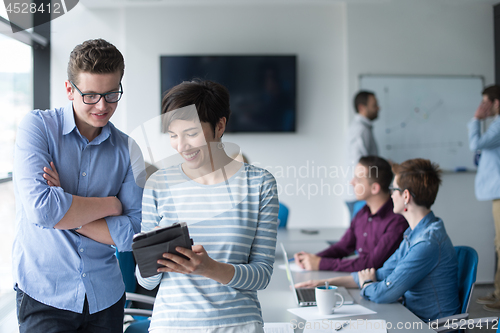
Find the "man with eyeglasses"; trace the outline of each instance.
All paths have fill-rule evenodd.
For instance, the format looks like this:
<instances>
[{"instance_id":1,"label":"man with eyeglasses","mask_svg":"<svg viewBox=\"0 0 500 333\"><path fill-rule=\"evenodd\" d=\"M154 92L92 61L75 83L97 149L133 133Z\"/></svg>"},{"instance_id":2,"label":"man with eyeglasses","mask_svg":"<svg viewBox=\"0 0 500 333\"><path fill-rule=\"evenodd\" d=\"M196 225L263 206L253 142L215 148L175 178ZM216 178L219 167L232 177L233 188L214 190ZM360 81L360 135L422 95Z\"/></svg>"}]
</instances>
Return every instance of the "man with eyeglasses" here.
<instances>
[{"instance_id":1,"label":"man with eyeglasses","mask_svg":"<svg viewBox=\"0 0 500 333\"><path fill-rule=\"evenodd\" d=\"M304 252L296 253L294 257L297 265L306 270L321 270L354 272L369 268L380 268L398 247L402 240L404 231L408 228L408 224L403 216L393 212L393 205L390 186L393 176L390 165L385 159L375 156L365 156L360 158L355 170L355 174L351 182L357 199L366 201L366 205L354 217L349 228L339 242L316 254ZM350 257L356 252L357 257Z\"/></svg>"},{"instance_id":2,"label":"man with eyeglasses","mask_svg":"<svg viewBox=\"0 0 500 333\"><path fill-rule=\"evenodd\" d=\"M104 39L88 40L75 48L70 55L66 92L70 103L64 107L51 110L35 110L28 114L19 126L15 149L15 164L13 177L17 208L17 227L13 250L14 281L17 294L19 332L122 332L125 289L114 251L131 251L132 236L140 231L142 190L144 182L144 162L138 146L126 135L109 122L123 93L121 82L124 71L124 60L119 50Z\"/></svg>"}]
</instances>

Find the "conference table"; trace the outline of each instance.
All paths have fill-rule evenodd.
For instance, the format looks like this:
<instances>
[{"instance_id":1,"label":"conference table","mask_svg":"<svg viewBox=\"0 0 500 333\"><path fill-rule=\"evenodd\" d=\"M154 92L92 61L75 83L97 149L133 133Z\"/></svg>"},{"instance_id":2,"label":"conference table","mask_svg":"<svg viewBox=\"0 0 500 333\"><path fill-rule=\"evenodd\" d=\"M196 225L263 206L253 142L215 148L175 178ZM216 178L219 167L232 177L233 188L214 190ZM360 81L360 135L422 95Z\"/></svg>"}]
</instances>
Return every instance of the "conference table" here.
<instances>
[{"instance_id":1,"label":"conference table","mask_svg":"<svg viewBox=\"0 0 500 333\"><path fill-rule=\"evenodd\" d=\"M284 256L279 242L283 242L289 258L295 253L301 251L316 253L328 246L327 241L334 241L339 240L345 231L345 228L333 228L329 229L321 229L317 234L312 230L284 229L278 230L278 241L276 251L276 257L273 274L267 289L257 292L261 304L264 323L289 323L296 333L301 333L306 322L305 320L291 313L286 309L298 307L284 269L278 267L284 263ZM354 316L339 318L334 320L350 320L354 321L359 319L374 320L382 319L386 321L389 333L396 332L435 332L429 326L400 303L384 304L379 304L366 300L360 296L359 289L348 289L355 303L376 312L376 314ZM350 274L344 272L304 271L302 272L292 272L295 283L312 279L322 279Z\"/></svg>"}]
</instances>

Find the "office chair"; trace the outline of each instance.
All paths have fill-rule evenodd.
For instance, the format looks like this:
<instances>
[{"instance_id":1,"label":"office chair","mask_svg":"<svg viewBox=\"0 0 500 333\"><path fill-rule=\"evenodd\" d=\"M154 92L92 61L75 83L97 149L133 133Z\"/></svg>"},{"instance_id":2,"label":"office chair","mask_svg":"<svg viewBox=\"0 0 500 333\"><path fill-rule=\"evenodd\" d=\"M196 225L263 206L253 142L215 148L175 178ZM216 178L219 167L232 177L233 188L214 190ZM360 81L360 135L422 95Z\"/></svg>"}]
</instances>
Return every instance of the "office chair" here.
<instances>
[{"instance_id":1,"label":"office chair","mask_svg":"<svg viewBox=\"0 0 500 333\"><path fill-rule=\"evenodd\" d=\"M288 207L284 204L280 202L279 205L279 209L278 218L279 228L286 228L289 212L289 211Z\"/></svg>"},{"instance_id":2,"label":"office chair","mask_svg":"<svg viewBox=\"0 0 500 333\"><path fill-rule=\"evenodd\" d=\"M352 220L361 209L366 205L366 201L362 200L363 201L356 201L353 206L353 209L351 219Z\"/></svg>"},{"instance_id":3,"label":"office chair","mask_svg":"<svg viewBox=\"0 0 500 333\"><path fill-rule=\"evenodd\" d=\"M128 328L124 331L129 333L138 328L137 323L144 322L146 329L141 332L146 332L149 325L149 318L152 314L152 310L149 308L144 308L144 305L153 305L155 297L146 295L137 294L137 282L135 276L135 268L136 264L132 252L115 252L120 268L125 286L126 296L126 300L124 312L124 315L128 315L127 318L132 318L132 320L126 320L124 324Z\"/></svg>"},{"instance_id":4,"label":"office chair","mask_svg":"<svg viewBox=\"0 0 500 333\"><path fill-rule=\"evenodd\" d=\"M136 288L135 269L135 261L132 252L119 252L118 249L115 253L118 260L119 266L122 273L123 280L125 285L125 291L131 293L135 292Z\"/></svg>"},{"instance_id":5,"label":"office chair","mask_svg":"<svg viewBox=\"0 0 500 333\"><path fill-rule=\"evenodd\" d=\"M468 313L469 306L471 297L476 279L477 272L478 258L478 254L473 248L465 246L456 246L455 250L457 254L457 258L459 263L458 270L459 294L459 298L462 303L461 313Z\"/></svg>"},{"instance_id":6,"label":"office chair","mask_svg":"<svg viewBox=\"0 0 500 333\"><path fill-rule=\"evenodd\" d=\"M154 302L158 287L151 291L147 291L143 288L139 287L135 276L135 269L136 263L132 252L120 252L116 251L116 256L118 260L125 285L126 293L126 300L124 312L124 315L128 317L131 316L132 320L127 320L124 324L124 332L129 333L147 333L149 326L152 313L151 309ZM145 161L146 179L159 169L155 166ZM148 294L141 294L137 292L144 292Z\"/></svg>"},{"instance_id":7,"label":"office chair","mask_svg":"<svg viewBox=\"0 0 500 333\"><path fill-rule=\"evenodd\" d=\"M125 328L124 333L148 333L150 322L149 317L147 320L137 321L132 323L127 327Z\"/></svg>"},{"instance_id":8,"label":"office chair","mask_svg":"<svg viewBox=\"0 0 500 333\"><path fill-rule=\"evenodd\" d=\"M468 311L474 285L476 280L478 260L478 254L473 248L466 246L455 246L458 262L458 279L459 299L461 303L460 313L456 315L438 319L438 327L433 329L440 333L453 331L461 327L459 326L454 328L449 325L452 321L460 322L461 319L468 320L469 316Z\"/></svg>"}]
</instances>

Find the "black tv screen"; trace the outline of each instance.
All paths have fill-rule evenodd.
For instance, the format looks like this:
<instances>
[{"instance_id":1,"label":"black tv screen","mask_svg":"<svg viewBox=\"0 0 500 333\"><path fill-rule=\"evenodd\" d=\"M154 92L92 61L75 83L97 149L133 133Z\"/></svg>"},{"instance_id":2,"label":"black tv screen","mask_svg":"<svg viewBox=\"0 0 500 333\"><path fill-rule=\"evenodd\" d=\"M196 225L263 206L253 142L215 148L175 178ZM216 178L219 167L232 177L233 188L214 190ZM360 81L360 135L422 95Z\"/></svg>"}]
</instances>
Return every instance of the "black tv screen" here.
<instances>
[{"instance_id":1,"label":"black tv screen","mask_svg":"<svg viewBox=\"0 0 500 333\"><path fill-rule=\"evenodd\" d=\"M294 132L296 127L296 55L282 55L262 56L258 55L244 56L237 55L225 56L191 56L161 56L161 84L162 96L170 88L184 81L189 81L195 78L214 81L223 85L229 90L231 113L226 132Z\"/></svg>"}]
</instances>

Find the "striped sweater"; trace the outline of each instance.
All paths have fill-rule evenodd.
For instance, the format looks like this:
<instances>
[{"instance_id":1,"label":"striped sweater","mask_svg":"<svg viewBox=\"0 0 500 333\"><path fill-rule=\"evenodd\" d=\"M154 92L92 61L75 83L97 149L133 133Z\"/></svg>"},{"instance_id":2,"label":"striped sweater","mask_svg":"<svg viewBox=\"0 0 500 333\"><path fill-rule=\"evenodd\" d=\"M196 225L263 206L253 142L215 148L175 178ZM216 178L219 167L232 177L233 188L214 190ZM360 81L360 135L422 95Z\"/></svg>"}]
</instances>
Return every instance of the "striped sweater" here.
<instances>
[{"instance_id":1,"label":"striped sweater","mask_svg":"<svg viewBox=\"0 0 500 333\"><path fill-rule=\"evenodd\" d=\"M239 325L262 321L260 304L257 298L257 291L265 288L269 282L273 271L277 231L278 201L275 179L268 171L248 164L243 164L236 174L223 183L212 185L203 185L191 180L184 174L180 165L160 170L150 177L144 191L143 202L142 231L148 231L158 226L166 226L178 222L186 222L195 245L203 245L211 258L220 262L231 264L235 267L235 273L231 281L226 285L204 277L192 274L164 273L145 279L137 274L139 284L148 289L152 289L160 282L160 287L155 302L150 329L192 329L213 328Z\"/></svg>"}]
</instances>

